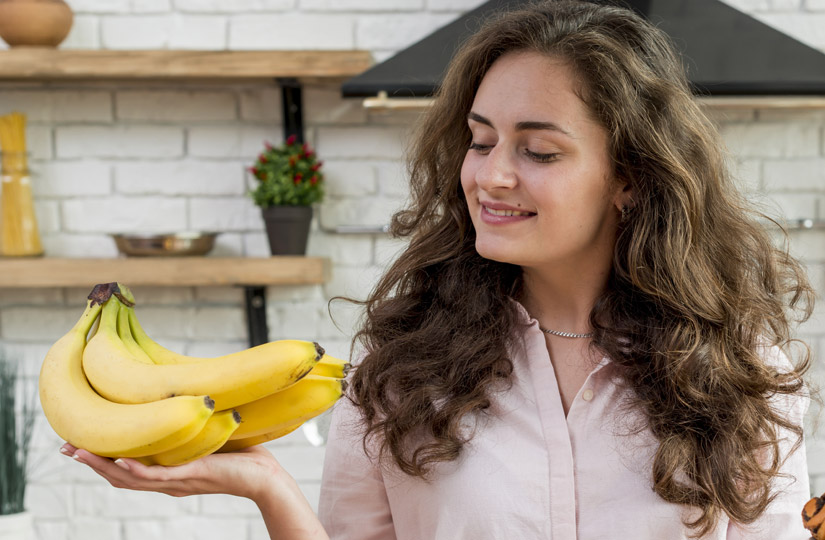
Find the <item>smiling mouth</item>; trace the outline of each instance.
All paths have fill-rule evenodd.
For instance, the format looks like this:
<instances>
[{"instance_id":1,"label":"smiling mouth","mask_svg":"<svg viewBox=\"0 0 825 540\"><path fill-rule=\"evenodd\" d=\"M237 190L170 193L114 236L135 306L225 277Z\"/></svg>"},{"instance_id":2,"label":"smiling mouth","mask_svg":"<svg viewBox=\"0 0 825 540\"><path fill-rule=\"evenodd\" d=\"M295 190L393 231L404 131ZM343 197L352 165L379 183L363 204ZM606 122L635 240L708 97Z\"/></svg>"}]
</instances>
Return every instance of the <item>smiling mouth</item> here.
<instances>
[{"instance_id":1,"label":"smiling mouth","mask_svg":"<svg viewBox=\"0 0 825 540\"><path fill-rule=\"evenodd\" d=\"M498 210L483 206L484 211L492 215L501 216L528 216L535 215L535 213L531 212L511 210Z\"/></svg>"}]
</instances>

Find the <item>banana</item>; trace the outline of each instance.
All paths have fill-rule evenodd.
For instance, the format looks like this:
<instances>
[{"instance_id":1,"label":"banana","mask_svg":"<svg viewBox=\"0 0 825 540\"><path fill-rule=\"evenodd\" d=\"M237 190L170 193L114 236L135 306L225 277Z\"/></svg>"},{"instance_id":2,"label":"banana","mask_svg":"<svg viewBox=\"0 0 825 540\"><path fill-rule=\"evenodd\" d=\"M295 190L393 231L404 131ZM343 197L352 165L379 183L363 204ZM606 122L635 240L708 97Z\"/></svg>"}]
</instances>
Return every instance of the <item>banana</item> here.
<instances>
[{"instance_id":1,"label":"banana","mask_svg":"<svg viewBox=\"0 0 825 540\"><path fill-rule=\"evenodd\" d=\"M155 364L152 360L137 343L134 339L131 332L130 327L128 309L127 305L120 303L117 318L117 334L129 352L133 355L135 359L143 363L150 364Z\"/></svg>"},{"instance_id":2,"label":"banana","mask_svg":"<svg viewBox=\"0 0 825 540\"><path fill-rule=\"evenodd\" d=\"M300 427L303 422L298 422L281 427L273 431L261 435L240 439L227 441L217 452L229 452L239 450L247 447L265 443L284 436L294 431Z\"/></svg>"},{"instance_id":3,"label":"banana","mask_svg":"<svg viewBox=\"0 0 825 540\"><path fill-rule=\"evenodd\" d=\"M236 408L243 420L240 426L231 436L231 440L251 437L275 431L297 422L302 423L326 411L343 395L346 385L345 380L313 375L309 374L291 387L252 402L241 405Z\"/></svg>"},{"instance_id":4,"label":"banana","mask_svg":"<svg viewBox=\"0 0 825 540\"><path fill-rule=\"evenodd\" d=\"M207 421L203 429L191 440L170 450L149 456L136 458L146 465L155 465L172 466L181 465L213 453L223 445L240 424L242 416L235 410L217 412Z\"/></svg>"},{"instance_id":5,"label":"banana","mask_svg":"<svg viewBox=\"0 0 825 540\"><path fill-rule=\"evenodd\" d=\"M142 405L125 405L110 402L97 394L88 383L82 369L82 356L90 328L101 312L101 302L114 284L98 285L90 295L85 311L71 330L52 345L44 360L39 377L39 398L49 424L60 437L75 446L106 457L137 457L165 451L180 445L196 436L202 429L212 414L214 405L208 396L180 396Z\"/></svg>"},{"instance_id":6,"label":"banana","mask_svg":"<svg viewBox=\"0 0 825 540\"><path fill-rule=\"evenodd\" d=\"M117 335L116 322L120 301L114 296L103 306L99 331L88 343L83 354L83 369L90 383L100 395L112 401L123 403L146 403L177 395L197 395L208 394L215 402L215 411L225 410L263 397L291 386L311 371L324 352L317 343L297 340L280 340L235 353L194 363L171 365L145 364L136 360Z\"/></svg>"},{"instance_id":7,"label":"banana","mask_svg":"<svg viewBox=\"0 0 825 540\"><path fill-rule=\"evenodd\" d=\"M184 364L204 361L210 358L191 357L179 354L165 348L154 341L146 334L139 322L133 307L126 307L129 317L129 322L131 330L131 334L138 345L155 364ZM313 368L310 374L338 378L345 378L350 368L350 363L324 353L321 358Z\"/></svg>"}]
</instances>

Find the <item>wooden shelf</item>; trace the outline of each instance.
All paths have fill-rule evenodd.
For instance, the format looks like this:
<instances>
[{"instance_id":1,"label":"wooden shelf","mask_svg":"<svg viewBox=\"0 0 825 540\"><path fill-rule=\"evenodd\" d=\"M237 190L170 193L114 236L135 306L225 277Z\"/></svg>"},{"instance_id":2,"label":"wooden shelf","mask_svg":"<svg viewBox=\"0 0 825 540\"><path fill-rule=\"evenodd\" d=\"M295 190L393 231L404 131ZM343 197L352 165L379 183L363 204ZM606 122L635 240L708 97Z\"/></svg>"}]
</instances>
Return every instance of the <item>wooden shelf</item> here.
<instances>
[{"instance_id":1,"label":"wooden shelf","mask_svg":"<svg viewBox=\"0 0 825 540\"><path fill-rule=\"evenodd\" d=\"M330 269L329 259L321 257L285 256L275 256L268 258L169 257L163 258L150 258L146 257L93 259L43 258L0 259L0 288L88 287L90 291L95 284L118 281L128 286L227 286L307 285L324 283L329 279Z\"/></svg>"},{"instance_id":2,"label":"wooden shelf","mask_svg":"<svg viewBox=\"0 0 825 540\"><path fill-rule=\"evenodd\" d=\"M293 78L346 78L360 74L372 65L371 54L367 51L340 50L318 51L203 51L157 50L122 51L113 50L31 49L21 48L0 51L0 80L63 80L110 79L134 79L215 80Z\"/></svg>"}]
</instances>

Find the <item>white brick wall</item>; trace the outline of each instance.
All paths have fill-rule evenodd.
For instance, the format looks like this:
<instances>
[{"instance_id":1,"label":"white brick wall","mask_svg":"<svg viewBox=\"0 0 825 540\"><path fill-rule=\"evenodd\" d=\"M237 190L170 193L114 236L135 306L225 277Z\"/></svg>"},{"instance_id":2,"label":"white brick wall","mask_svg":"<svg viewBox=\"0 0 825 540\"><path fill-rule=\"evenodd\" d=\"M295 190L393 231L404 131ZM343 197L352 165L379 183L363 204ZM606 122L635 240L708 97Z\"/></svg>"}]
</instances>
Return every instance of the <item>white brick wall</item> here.
<instances>
[{"instance_id":1,"label":"white brick wall","mask_svg":"<svg viewBox=\"0 0 825 540\"><path fill-rule=\"evenodd\" d=\"M19 84L0 86L0 113L20 108L30 116L28 136L43 243L49 256L118 256L108 233L131 230L153 231L204 228L223 230L213 255L269 256L260 214L244 193L254 182L244 171L267 140L277 144L282 137L280 92L274 86L127 83ZM318 339L332 355L347 357L359 309L345 302L326 303L335 294L364 297L404 244L381 235L332 235L321 229L338 225L383 225L407 197L402 153L415 113L369 113L355 100L342 100L336 84L304 87L306 135L324 161L329 193L313 224L307 252L332 258L332 279L324 285L267 288L269 337ZM65 48L330 49L366 48L380 61L484 0L70 0L76 19ZM79 538L126 540L158 538L255 540L269 537L255 507L248 501L219 495L181 499L112 489L95 475L57 452L60 441L41 416L35 427L35 460L27 503L35 515L38 539L60 540ZM734 157L740 181L752 197L786 218L825 218L825 119L823 111L713 110ZM177 288L135 287L139 315L147 331L167 347L195 356L221 355L246 347L242 288ZM76 289L0 290L0 342L22 362L33 389L45 351L76 319L89 291ZM824 0L728 0L731 4L825 49ZM310 447L300 430L268 446L297 479L313 505L317 505L323 449ZM809 231L791 232L791 251L804 259L820 297L825 289L825 233ZM825 387L825 312L821 304L815 318L798 332L815 350L817 360L811 377ZM825 492L825 437L821 433L808 441L813 490Z\"/></svg>"}]
</instances>

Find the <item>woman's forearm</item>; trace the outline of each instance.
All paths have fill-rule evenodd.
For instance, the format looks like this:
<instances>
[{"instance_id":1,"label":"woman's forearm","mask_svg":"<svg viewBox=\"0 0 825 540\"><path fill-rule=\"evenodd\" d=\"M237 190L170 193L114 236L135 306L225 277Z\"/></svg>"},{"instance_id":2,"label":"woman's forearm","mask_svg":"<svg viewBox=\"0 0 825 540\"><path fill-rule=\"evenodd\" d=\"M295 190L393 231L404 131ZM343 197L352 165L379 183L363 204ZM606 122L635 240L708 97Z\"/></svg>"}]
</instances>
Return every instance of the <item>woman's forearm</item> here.
<instances>
[{"instance_id":1,"label":"woman's forearm","mask_svg":"<svg viewBox=\"0 0 825 540\"><path fill-rule=\"evenodd\" d=\"M278 488L266 491L257 497L255 501L261 512L271 540L330 540L328 536L309 503L293 479L289 477L285 482L282 478L274 485Z\"/></svg>"}]
</instances>

